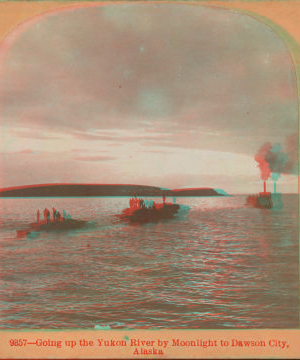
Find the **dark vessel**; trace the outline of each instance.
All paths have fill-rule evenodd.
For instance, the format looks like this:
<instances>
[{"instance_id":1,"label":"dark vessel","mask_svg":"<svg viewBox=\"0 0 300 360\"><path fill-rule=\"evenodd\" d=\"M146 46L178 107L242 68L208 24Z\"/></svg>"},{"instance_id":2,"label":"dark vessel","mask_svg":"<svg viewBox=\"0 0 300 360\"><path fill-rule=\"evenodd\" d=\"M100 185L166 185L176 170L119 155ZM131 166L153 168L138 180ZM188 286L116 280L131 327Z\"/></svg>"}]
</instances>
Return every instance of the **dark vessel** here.
<instances>
[{"instance_id":1,"label":"dark vessel","mask_svg":"<svg viewBox=\"0 0 300 360\"><path fill-rule=\"evenodd\" d=\"M246 201L248 205L253 206L259 208L265 208L270 209L273 207L273 203L270 191L265 193L259 193L259 195L250 195L247 199Z\"/></svg>"},{"instance_id":2,"label":"dark vessel","mask_svg":"<svg viewBox=\"0 0 300 360\"><path fill-rule=\"evenodd\" d=\"M246 204L252 206L259 208L268 209L280 209L283 207L282 196L281 194L276 192L276 183L274 183L274 193L268 192L266 190L266 181L264 181L264 191L259 193L258 195L252 195L248 196L246 200Z\"/></svg>"},{"instance_id":3,"label":"dark vessel","mask_svg":"<svg viewBox=\"0 0 300 360\"><path fill-rule=\"evenodd\" d=\"M59 231L63 231L79 229L85 226L87 222L82 220L70 219L66 219L62 221L50 222L41 222L37 223L37 222L29 224L29 227L24 229L17 230L17 235L19 236L28 235L33 232L42 232Z\"/></svg>"},{"instance_id":4,"label":"dark vessel","mask_svg":"<svg viewBox=\"0 0 300 360\"><path fill-rule=\"evenodd\" d=\"M180 209L180 205L176 204L168 203L164 203L160 204L155 204L150 207L132 207L124 209L119 217L123 220L131 222L138 223L156 222L163 219L168 219L173 218L174 215L177 214L179 209Z\"/></svg>"}]
</instances>

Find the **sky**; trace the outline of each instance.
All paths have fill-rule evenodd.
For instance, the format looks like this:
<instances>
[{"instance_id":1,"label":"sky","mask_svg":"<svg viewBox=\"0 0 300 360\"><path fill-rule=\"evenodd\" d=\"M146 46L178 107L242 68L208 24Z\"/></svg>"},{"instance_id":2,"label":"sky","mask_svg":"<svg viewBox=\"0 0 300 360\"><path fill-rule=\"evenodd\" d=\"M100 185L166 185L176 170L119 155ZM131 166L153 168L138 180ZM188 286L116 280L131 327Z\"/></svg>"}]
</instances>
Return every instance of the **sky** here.
<instances>
[{"instance_id":1,"label":"sky","mask_svg":"<svg viewBox=\"0 0 300 360\"><path fill-rule=\"evenodd\" d=\"M92 183L153 185L168 188L207 187L223 189L229 193L249 193L263 191L260 169L254 155L265 142L289 148L288 139L298 134L298 103L295 71L291 56L282 40L266 25L246 15L220 8L179 4L135 4L131 3L89 7L73 8L37 17L15 29L0 48L0 119L1 141L0 147L1 187L51 183ZM297 178L295 171L281 176L276 185L279 192L297 192Z\"/></svg>"}]
</instances>

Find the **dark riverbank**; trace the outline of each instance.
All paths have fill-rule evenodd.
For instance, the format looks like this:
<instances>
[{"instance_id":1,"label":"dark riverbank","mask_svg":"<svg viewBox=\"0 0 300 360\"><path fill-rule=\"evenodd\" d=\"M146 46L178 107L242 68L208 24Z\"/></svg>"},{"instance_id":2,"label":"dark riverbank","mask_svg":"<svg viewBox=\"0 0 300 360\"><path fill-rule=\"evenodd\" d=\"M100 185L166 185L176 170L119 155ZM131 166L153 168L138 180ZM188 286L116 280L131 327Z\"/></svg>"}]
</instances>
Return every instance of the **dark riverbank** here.
<instances>
[{"instance_id":1,"label":"dark riverbank","mask_svg":"<svg viewBox=\"0 0 300 360\"><path fill-rule=\"evenodd\" d=\"M35 185L20 187L15 187L0 189L0 197L77 197L100 196L176 196L174 197L183 196L226 196L227 194L223 191L217 191L211 188L176 189L171 190L152 186L136 185L97 184L46 184L44 185Z\"/></svg>"}]
</instances>

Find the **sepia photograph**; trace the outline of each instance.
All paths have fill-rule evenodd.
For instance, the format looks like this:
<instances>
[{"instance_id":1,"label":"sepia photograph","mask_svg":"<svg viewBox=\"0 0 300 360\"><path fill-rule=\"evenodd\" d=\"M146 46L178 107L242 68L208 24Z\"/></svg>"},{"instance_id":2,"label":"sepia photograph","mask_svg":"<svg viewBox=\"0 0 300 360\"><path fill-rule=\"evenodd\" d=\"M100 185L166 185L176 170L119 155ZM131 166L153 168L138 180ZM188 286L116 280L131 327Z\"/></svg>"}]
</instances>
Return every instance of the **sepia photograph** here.
<instances>
[{"instance_id":1,"label":"sepia photograph","mask_svg":"<svg viewBox=\"0 0 300 360\"><path fill-rule=\"evenodd\" d=\"M206 357L205 349L225 351L219 357L253 348L257 351L277 350L276 357L289 356L289 341L283 337L257 337L250 331L246 337L230 336L226 346L221 336L207 336L211 331L236 330L278 330L277 334L299 329L299 197L298 193L299 131L299 87L300 29L286 29L292 9L300 10L300 5L287 1L285 6L282 1L115 2L3 1L0 5L0 20L5 18L0 28L0 257L1 278L0 331L7 341L0 356L25 357L28 349L38 357L57 356L59 348L71 348L63 357L118 358L123 350L128 358L190 356ZM62 338L71 332L94 334L90 340L84 337ZM162 339L159 333L177 334ZM17 335L21 331L32 335L26 337ZM57 330L61 337L50 337ZM85 348L90 348L91 354L84 353Z\"/></svg>"}]
</instances>

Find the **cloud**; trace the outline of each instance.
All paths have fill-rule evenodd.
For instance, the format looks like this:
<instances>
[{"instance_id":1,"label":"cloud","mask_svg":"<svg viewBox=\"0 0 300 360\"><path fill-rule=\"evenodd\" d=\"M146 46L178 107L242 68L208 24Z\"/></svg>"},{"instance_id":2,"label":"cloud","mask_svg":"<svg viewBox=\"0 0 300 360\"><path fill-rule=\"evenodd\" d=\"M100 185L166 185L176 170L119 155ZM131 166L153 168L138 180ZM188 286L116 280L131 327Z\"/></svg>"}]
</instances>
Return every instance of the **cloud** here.
<instances>
[{"instance_id":1,"label":"cloud","mask_svg":"<svg viewBox=\"0 0 300 360\"><path fill-rule=\"evenodd\" d=\"M162 154L171 153L171 151L161 150L141 150L141 152L149 153L153 153L156 154L154 153Z\"/></svg>"},{"instance_id":2,"label":"cloud","mask_svg":"<svg viewBox=\"0 0 300 360\"><path fill-rule=\"evenodd\" d=\"M9 152L4 152L0 153L1 156L10 155L8 156L15 155L21 155L34 154L38 154L39 152L34 151L30 149L24 149L24 150Z\"/></svg>"},{"instance_id":3,"label":"cloud","mask_svg":"<svg viewBox=\"0 0 300 360\"><path fill-rule=\"evenodd\" d=\"M79 156L81 157L76 157L75 160L86 161L93 161L98 162L114 160L118 159L116 157L106 156Z\"/></svg>"},{"instance_id":4,"label":"cloud","mask_svg":"<svg viewBox=\"0 0 300 360\"><path fill-rule=\"evenodd\" d=\"M90 149L84 148L75 148L71 150L71 152L76 153L83 153L90 152ZM107 151L109 150L98 150L98 152L105 153L109 152Z\"/></svg>"},{"instance_id":5,"label":"cloud","mask_svg":"<svg viewBox=\"0 0 300 360\"><path fill-rule=\"evenodd\" d=\"M155 142L155 141L159 142L169 141L171 134L154 133L149 135L147 131L131 131L132 135L128 135L128 132L124 132L123 134L119 132L110 132L110 135L106 134L99 133L75 132L71 133L73 137L80 140L89 141L108 141L119 142L119 144L131 142L141 142L150 141Z\"/></svg>"},{"instance_id":6,"label":"cloud","mask_svg":"<svg viewBox=\"0 0 300 360\"><path fill-rule=\"evenodd\" d=\"M115 137L107 135L103 135L86 133L77 133L77 132L72 134L75 138L80 140L95 141L110 141L114 139L115 139Z\"/></svg>"},{"instance_id":7,"label":"cloud","mask_svg":"<svg viewBox=\"0 0 300 360\"><path fill-rule=\"evenodd\" d=\"M42 131L38 131L34 129L34 130L29 131L27 130L13 130L12 133L17 136L22 138L37 139L44 140L48 140L59 139L59 136L52 135L48 133L46 133Z\"/></svg>"},{"instance_id":8,"label":"cloud","mask_svg":"<svg viewBox=\"0 0 300 360\"><path fill-rule=\"evenodd\" d=\"M108 5L104 7L80 8L55 14L44 18L34 26L30 27L15 40L5 63L1 81L1 118L3 123L18 124L57 130L124 129L135 129L150 121L154 128L169 129L211 127L220 131L234 131L241 128L254 135L258 129L267 133L272 126L272 133L280 134L282 129L297 126L297 98L296 81L292 61L282 41L266 26L248 16L236 14L227 10L177 4L162 4L154 6L150 4L128 4L124 6ZM88 140L106 140L105 136L85 135ZM76 134L77 139L84 136Z\"/></svg>"}]
</instances>

